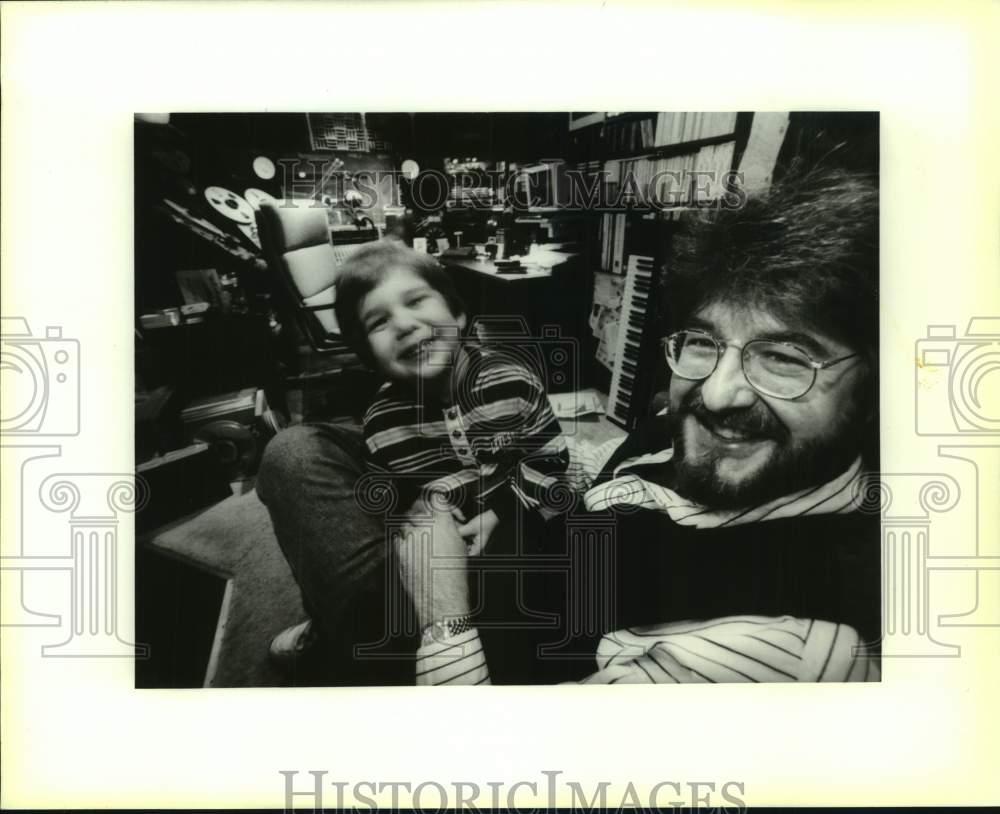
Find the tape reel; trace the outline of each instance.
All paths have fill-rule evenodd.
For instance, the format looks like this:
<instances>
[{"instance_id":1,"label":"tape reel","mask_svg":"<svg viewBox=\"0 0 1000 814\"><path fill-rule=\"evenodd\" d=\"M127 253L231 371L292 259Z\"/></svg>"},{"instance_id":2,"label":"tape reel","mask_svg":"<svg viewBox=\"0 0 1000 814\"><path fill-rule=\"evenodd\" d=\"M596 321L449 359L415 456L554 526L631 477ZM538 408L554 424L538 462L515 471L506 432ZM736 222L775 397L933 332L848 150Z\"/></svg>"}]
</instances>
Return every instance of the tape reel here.
<instances>
[{"instance_id":1,"label":"tape reel","mask_svg":"<svg viewBox=\"0 0 1000 814\"><path fill-rule=\"evenodd\" d=\"M277 200L270 194L262 190L255 188L247 188L244 192L244 197L254 211L259 210L261 203L269 203L273 205L277 205Z\"/></svg>"},{"instance_id":2,"label":"tape reel","mask_svg":"<svg viewBox=\"0 0 1000 814\"><path fill-rule=\"evenodd\" d=\"M244 198L228 189L216 186L209 186L204 191L205 198L214 209L228 219L240 224L249 225L254 223L254 209Z\"/></svg>"}]
</instances>

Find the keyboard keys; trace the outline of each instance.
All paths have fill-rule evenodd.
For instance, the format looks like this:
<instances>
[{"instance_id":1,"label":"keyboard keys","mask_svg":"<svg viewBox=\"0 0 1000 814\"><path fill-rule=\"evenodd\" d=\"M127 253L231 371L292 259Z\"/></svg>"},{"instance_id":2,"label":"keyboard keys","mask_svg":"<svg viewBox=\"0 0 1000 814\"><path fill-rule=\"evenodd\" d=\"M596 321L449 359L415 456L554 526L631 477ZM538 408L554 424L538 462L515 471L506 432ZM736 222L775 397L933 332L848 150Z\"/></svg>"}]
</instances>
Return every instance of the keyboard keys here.
<instances>
[{"instance_id":1,"label":"keyboard keys","mask_svg":"<svg viewBox=\"0 0 1000 814\"><path fill-rule=\"evenodd\" d=\"M653 282L653 260L648 257L631 255L626 266L626 279L623 293L620 329L618 335L607 414L609 418L627 427L631 425L634 414L633 397L639 383L640 360Z\"/></svg>"}]
</instances>

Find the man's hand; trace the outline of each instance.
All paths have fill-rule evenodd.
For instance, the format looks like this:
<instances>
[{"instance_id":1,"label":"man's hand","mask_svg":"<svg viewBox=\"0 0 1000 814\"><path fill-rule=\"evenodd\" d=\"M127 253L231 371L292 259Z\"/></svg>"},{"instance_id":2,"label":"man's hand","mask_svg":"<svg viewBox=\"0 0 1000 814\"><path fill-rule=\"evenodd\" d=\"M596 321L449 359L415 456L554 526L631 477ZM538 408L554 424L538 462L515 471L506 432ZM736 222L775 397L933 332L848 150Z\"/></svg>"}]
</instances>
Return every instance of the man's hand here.
<instances>
[{"instance_id":1,"label":"man's hand","mask_svg":"<svg viewBox=\"0 0 1000 814\"><path fill-rule=\"evenodd\" d=\"M452 511L436 509L418 501L409 512L410 519L393 541L396 553L401 582L413 602L421 629L444 618L466 615L470 612L466 568L466 546Z\"/></svg>"},{"instance_id":2,"label":"man's hand","mask_svg":"<svg viewBox=\"0 0 1000 814\"><path fill-rule=\"evenodd\" d=\"M458 532L464 539L472 538L472 544L468 550L469 556L475 556L482 552L499 523L499 517L493 509L488 509L457 528Z\"/></svg>"}]
</instances>

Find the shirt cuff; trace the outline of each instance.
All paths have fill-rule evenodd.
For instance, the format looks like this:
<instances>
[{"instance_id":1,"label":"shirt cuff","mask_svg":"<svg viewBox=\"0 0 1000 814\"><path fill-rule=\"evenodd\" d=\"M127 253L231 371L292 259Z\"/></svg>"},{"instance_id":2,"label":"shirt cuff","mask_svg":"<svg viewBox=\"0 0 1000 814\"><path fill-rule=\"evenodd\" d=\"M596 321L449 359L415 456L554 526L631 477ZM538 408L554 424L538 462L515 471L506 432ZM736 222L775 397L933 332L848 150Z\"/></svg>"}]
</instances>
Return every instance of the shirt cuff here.
<instances>
[{"instance_id":1,"label":"shirt cuff","mask_svg":"<svg viewBox=\"0 0 1000 814\"><path fill-rule=\"evenodd\" d=\"M456 635L442 637L420 647L416 654L416 684L425 686L430 685L474 685L491 683L482 643L475 628Z\"/></svg>"}]
</instances>

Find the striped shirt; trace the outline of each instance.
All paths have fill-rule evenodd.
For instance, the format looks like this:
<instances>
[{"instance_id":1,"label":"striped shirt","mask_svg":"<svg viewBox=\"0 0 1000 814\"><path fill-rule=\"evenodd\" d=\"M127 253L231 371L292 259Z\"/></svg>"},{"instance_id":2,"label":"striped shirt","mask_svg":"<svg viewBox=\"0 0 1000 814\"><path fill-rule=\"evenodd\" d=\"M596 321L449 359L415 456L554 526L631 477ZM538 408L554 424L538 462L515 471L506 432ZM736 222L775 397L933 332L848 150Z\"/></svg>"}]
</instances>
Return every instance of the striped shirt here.
<instances>
[{"instance_id":1,"label":"striped shirt","mask_svg":"<svg viewBox=\"0 0 1000 814\"><path fill-rule=\"evenodd\" d=\"M471 516L492 507L502 517L512 500L547 517L553 515L566 498L562 487L569 458L563 433L548 401L543 384L535 374L503 350L487 350L468 344L469 363L464 367L461 381L455 386L456 400L452 405L417 401L411 389L392 381L382 387L363 419L369 469L390 475L404 508L419 496L434 493Z\"/></svg>"},{"instance_id":2,"label":"striped shirt","mask_svg":"<svg viewBox=\"0 0 1000 814\"><path fill-rule=\"evenodd\" d=\"M829 621L780 616L739 615L700 621L672 622L620 630L604 635L596 651L597 670L582 683L647 683L819 681L880 681L878 657L868 652L854 627ZM808 515L842 514L855 510L862 464L858 459L841 475L828 483L741 511L715 511L692 503L666 488L643 478L633 469L670 461L672 449L628 458L614 467L611 478L590 489L583 498L588 510L597 511L615 506L632 506L665 513L676 523L700 529L733 526ZM471 629L455 640L439 639L417 650L417 684L488 683L488 674L478 635Z\"/></svg>"},{"instance_id":3,"label":"striped shirt","mask_svg":"<svg viewBox=\"0 0 1000 814\"><path fill-rule=\"evenodd\" d=\"M842 514L856 511L863 465L859 456L839 477L818 487L811 487L750 508L724 511L711 510L682 497L671 489L643 478L631 469L643 466L663 464L673 459L673 449L627 459L615 467L612 479L595 486L585 493L584 502L588 511L600 511L617 506L633 506L665 512L676 524L701 528L713 528L816 514Z\"/></svg>"},{"instance_id":4,"label":"striped shirt","mask_svg":"<svg viewBox=\"0 0 1000 814\"><path fill-rule=\"evenodd\" d=\"M744 682L829 682L879 681L880 675L877 659L870 657L853 627L826 621L798 619L791 617L732 616L707 622L676 623L617 631L604 637L597 650L598 670L581 683L721 683Z\"/></svg>"}]
</instances>

